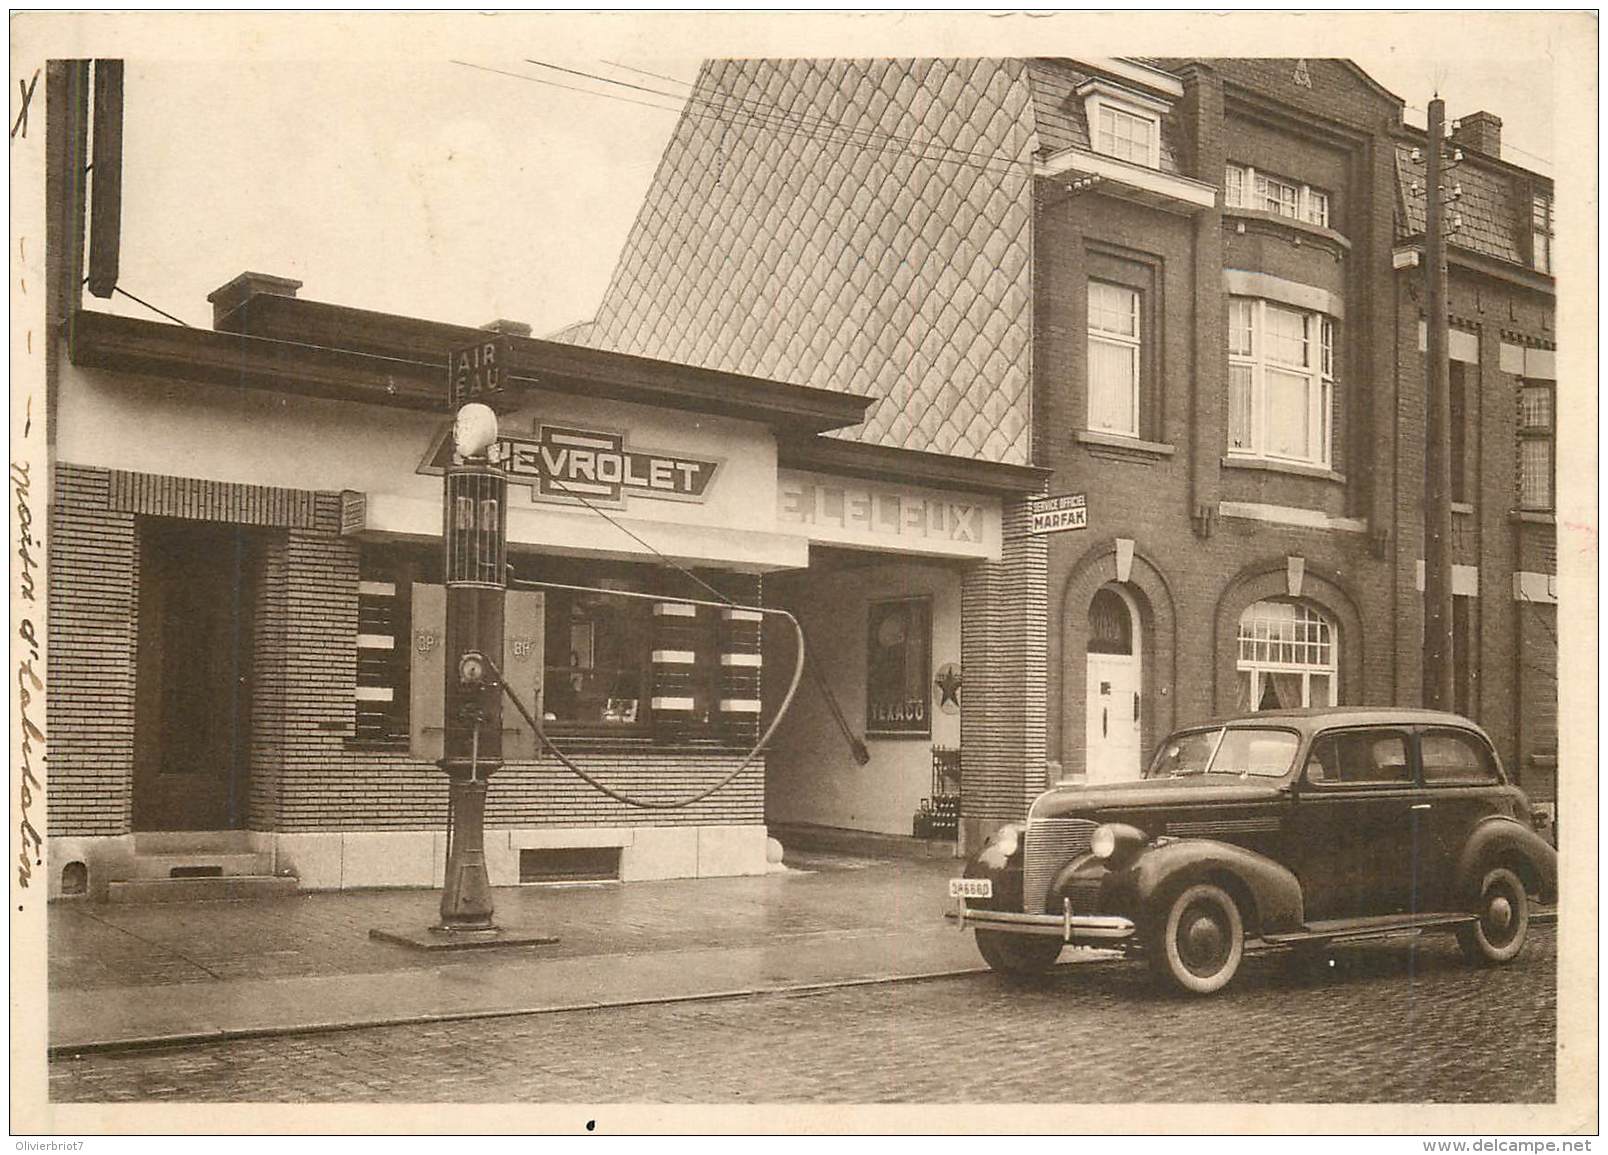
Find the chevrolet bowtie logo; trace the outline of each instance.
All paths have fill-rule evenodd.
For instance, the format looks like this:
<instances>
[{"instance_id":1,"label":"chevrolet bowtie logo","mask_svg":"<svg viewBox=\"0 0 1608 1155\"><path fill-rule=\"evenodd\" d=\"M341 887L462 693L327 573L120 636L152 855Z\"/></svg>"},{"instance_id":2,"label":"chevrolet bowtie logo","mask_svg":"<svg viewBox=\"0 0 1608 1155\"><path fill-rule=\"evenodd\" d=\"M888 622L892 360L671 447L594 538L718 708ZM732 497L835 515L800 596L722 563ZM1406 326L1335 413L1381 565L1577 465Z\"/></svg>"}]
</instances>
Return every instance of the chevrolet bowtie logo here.
<instances>
[{"instance_id":1,"label":"chevrolet bowtie logo","mask_svg":"<svg viewBox=\"0 0 1608 1155\"><path fill-rule=\"evenodd\" d=\"M504 438L505 468L512 483L530 479L534 497L556 499L572 497L618 506L628 492L636 496L700 501L718 468L718 463L666 452L627 449L624 435L553 426L540 426L536 440Z\"/></svg>"}]
</instances>

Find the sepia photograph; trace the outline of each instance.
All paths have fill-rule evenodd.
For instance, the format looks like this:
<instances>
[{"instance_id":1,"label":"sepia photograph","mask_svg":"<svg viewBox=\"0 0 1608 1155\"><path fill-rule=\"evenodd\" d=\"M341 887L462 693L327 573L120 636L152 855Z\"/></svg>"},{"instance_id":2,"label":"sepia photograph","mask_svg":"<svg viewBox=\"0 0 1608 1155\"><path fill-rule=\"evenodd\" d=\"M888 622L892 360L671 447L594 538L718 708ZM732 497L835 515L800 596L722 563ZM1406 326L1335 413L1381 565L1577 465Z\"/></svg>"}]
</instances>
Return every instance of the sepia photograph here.
<instances>
[{"instance_id":1,"label":"sepia photograph","mask_svg":"<svg viewBox=\"0 0 1608 1155\"><path fill-rule=\"evenodd\" d=\"M13 1135L790 1132L1595 1134L1597 1130L1597 16L1592 13L1060 13L12 13L11 18L11 1086Z\"/></svg>"}]
</instances>

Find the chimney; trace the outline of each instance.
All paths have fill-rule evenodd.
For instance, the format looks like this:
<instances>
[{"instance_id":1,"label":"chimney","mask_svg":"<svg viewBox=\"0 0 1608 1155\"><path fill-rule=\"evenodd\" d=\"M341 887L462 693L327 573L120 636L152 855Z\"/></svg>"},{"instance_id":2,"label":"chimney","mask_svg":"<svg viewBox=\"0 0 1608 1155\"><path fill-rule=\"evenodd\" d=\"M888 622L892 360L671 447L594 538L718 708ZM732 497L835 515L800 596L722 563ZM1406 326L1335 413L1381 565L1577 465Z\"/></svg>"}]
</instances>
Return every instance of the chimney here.
<instances>
[{"instance_id":1,"label":"chimney","mask_svg":"<svg viewBox=\"0 0 1608 1155\"><path fill-rule=\"evenodd\" d=\"M271 296L295 298L303 283L297 280L253 272L244 272L208 295L207 299L213 306L213 325L215 330L240 333L248 331L245 311L254 297Z\"/></svg>"},{"instance_id":2,"label":"chimney","mask_svg":"<svg viewBox=\"0 0 1608 1155\"><path fill-rule=\"evenodd\" d=\"M1460 118L1452 133L1452 140L1461 146L1497 159L1501 159L1501 119L1493 114L1485 111L1479 111Z\"/></svg>"},{"instance_id":3,"label":"chimney","mask_svg":"<svg viewBox=\"0 0 1608 1155\"><path fill-rule=\"evenodd\" d=\"M528 324L522 322L505 319L498 319L479 326L482 330L502 335L520 337L530 337L532 333L532 327Z\"/></svg>"}]
</instances>

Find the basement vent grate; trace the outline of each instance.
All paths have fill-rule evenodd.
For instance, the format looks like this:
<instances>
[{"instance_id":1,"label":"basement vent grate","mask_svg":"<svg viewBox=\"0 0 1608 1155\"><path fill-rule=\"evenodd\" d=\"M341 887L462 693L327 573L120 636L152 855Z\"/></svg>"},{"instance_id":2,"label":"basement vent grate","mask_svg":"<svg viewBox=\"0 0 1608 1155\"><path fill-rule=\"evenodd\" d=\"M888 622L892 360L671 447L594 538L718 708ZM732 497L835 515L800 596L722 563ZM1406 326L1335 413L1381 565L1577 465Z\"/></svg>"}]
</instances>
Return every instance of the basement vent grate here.
<instances>
[{"instance_id":1,"label":"basement vent grate","mask_svg":"<svg viewBox=\"0 0 1608 1155\"><path fill-rule=\"evenodd\" d=\"M222 877L224 873L223 867L219 865L198 865L171 868L169 877L176 879Z\"/></svg>"},{"instance_id":2,"label":"basement vent grate","mask_svg":"<svg viewBox=\"0 0 1608 1155\"><path fill-rule=\"evenodd\" d=\"M519 853L520 883L617 881L620 876L621 847L522 848Z\"/></svg>"}]
</instances>

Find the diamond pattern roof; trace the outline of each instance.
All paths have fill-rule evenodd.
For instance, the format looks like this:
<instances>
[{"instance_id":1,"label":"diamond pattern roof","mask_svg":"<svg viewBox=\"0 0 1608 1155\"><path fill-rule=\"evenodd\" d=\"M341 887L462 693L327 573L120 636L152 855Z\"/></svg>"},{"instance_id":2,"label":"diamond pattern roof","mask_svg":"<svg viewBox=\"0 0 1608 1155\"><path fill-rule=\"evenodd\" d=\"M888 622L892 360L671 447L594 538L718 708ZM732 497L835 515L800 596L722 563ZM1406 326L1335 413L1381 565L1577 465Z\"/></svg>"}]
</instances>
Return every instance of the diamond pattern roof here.
<instances>
[{"instance_id":1,"label":"diamond pattern roof","mask_svg":"<svg viewBox=\"0 0 1608 1155\"><path fill-rule=\"evenodd\" d=\"M592 328L572 335L585 344L879 398L862 425L841 435L874 443L1018 464L1029 461L1031 161L1038 146L1033 101L1022 60L834 60L718 60L706 63L629 236Z\"/></svg>"},{"instance_id":2,"label":"diamond pattern roof","mask_svg":"<svg viewBox=\"0 0 1608 1155\"><path fill-rule=\"evenodd\" d=\"M1513 181L1499 172L1483 170L1467 160L1443 179L1446 186L1461 185L1462 197L1449 211L1462 215L1462 229L1448 237L1449 244L1511 262L1522 263L1523 259L1519 243L1519 229L1528 227L1530 216L1529 204L1520 205L1516 199ZM1413 162L1411 146L1397 145L1397 170L1399 189L1398 235L1404 237L1422 234L1426 227L1423 195L1414 196L1410 188L1415 181L1422 189L1426 182L1426 167L1423 161Z\"/></svg>"}]
</instances>

